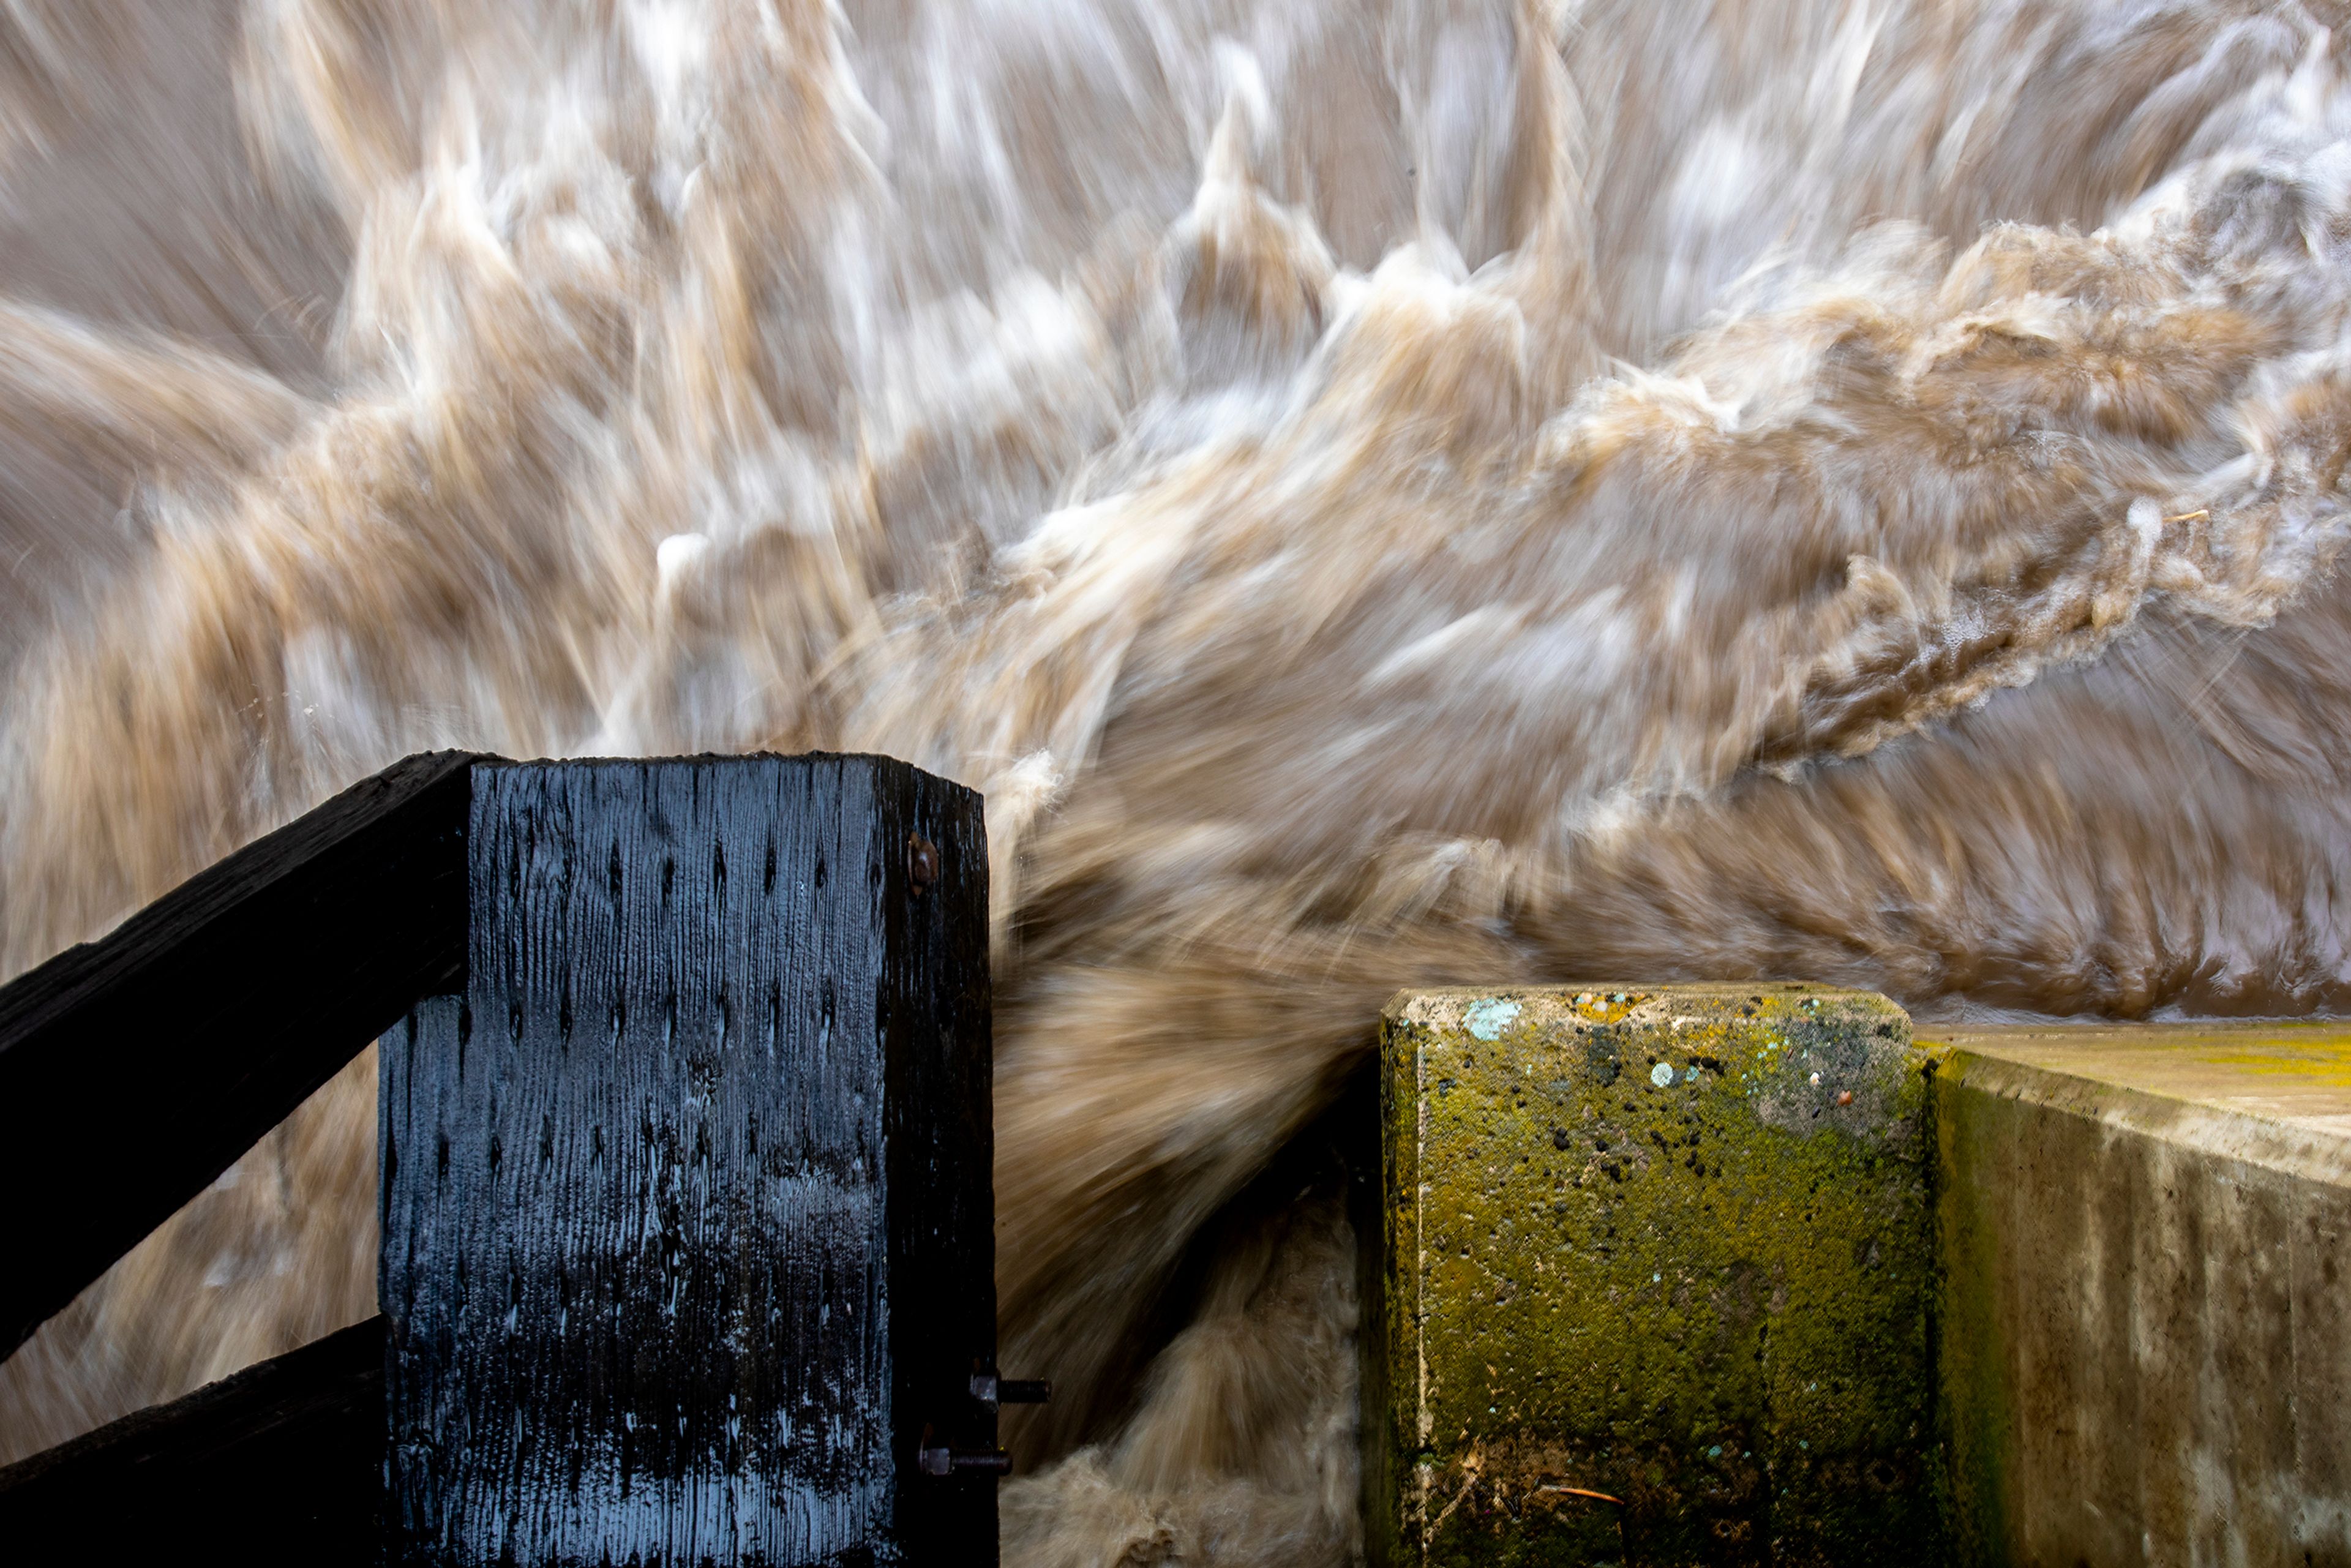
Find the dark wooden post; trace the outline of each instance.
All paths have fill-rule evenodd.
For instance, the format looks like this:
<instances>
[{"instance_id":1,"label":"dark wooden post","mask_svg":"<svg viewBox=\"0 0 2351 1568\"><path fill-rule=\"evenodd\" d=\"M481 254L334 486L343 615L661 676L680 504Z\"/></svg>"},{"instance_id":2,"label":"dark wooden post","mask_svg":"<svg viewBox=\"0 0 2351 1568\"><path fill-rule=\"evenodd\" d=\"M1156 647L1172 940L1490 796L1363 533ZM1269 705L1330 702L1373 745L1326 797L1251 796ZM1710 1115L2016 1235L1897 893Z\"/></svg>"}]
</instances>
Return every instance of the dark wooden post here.
<instances>
[{"instance_id":1,"label":"dark wooden post","mask_svg":"<svg viewBox=\"0 0 2351 1568\"><path fill-rule=\"evenodd\" d=\"M820 757L475 766L467 837L469 922L465 992L422 1002L381 1050L381 1304L387 1321L388 1531L393 1562L438 1564L994 1563L996 1413L974 1378L995 1372L986 857L979 797L887 758Z\"/></svg>"}]
</instances>

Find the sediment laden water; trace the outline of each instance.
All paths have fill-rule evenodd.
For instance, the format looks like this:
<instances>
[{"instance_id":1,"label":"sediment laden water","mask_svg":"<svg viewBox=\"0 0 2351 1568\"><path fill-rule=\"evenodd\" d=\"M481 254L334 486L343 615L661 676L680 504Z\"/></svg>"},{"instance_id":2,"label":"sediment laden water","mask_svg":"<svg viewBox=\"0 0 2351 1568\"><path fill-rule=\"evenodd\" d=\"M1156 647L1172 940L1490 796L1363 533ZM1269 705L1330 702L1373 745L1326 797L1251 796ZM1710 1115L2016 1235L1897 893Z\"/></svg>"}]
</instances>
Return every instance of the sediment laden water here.
<instances>
[{"instance_id":1,"label":"sediment laden water","mask_svg":"<svg viewBox=\"0 0 2351 1568\"><path fill-rule=\"evenodd\" d=\"M366 771L427 746L530 755L820 747L899 753L987 791L994 865L1003 1362L1065 1391L1014 1435L1027 1475L1005 1491L1009 1563L1339 1563L1354 1549L1352 1239L1326 1180L1259 1178L1364 1058L1383 998L1412 981L1789 975L1880 988L1923 1011L2306 1013L2351 1002L2351 621L2337 579L2351 426L2351 106L2337 8L2245 2L1343 0L5 0L0 15L0 970L19 971ZM372 1067L360 1063L0 1369L0 1444L13 1456L365 1314L372 1290Z\"/></svg>"}]
</instances>

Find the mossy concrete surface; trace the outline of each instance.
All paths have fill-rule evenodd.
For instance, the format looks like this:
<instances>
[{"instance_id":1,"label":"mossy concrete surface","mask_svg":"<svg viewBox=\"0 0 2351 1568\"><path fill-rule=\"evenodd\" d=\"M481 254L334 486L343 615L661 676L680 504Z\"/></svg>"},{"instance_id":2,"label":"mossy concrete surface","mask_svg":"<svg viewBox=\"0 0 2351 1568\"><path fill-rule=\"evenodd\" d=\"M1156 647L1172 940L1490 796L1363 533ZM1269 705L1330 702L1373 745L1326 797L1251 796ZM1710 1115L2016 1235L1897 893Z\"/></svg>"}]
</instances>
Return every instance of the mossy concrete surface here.
<instances>
[{"instance_id":1,"label":"mossy concrete surface","mask_svg":"<svg viewBox=\"0 0 2351 1568\"><path fill-rule=\"evenodd\" d=\"M2351 1568L2351 1031L2340 1025L2265 1024L1938 1030L1949 1051L1936 1077L1944 1284L1940 1341L1959 1559L1970 1564L2293 1564L2299 1568Z\"/></svg>"},{"instance_id":2,"label":"mossy concrete surface","mask_svg":"<svg viewBox=\"0 0 2351 1568\"><path fill-rule=\"evenodd\" d=\"M1934 1218L1928 1055L1913 1045L1907 1016L1876 995L1776 984L1410 991L1384 1015L1380 1236L1365 1340L1366 1481L1371 1554L1379 1564L1914 1563L1940 1557L1941 1475L1933 1414Z\"/></svg>"}]
</instances>

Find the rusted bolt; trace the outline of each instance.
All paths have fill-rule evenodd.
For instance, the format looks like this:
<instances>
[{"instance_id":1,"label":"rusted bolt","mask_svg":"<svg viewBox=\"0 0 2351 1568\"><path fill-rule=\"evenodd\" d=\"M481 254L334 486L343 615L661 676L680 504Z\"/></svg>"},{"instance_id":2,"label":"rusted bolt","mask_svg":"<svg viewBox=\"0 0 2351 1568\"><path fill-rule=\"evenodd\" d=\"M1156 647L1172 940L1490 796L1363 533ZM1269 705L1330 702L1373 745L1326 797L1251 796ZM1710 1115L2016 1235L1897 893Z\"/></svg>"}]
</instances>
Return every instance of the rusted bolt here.
<instances>
[{"instance_id":1,"label":"rusted bolt","mask_svg":"<svg viewBox=\"0 0 2351 1568\"><path fill-rule=\"evenodd\" d=\"M935 845L918 835L910 835L908 844L909 851L908 875L913 896L919 897L936 882L939 870L939 852Z\"/></svg>"}]
</instances>

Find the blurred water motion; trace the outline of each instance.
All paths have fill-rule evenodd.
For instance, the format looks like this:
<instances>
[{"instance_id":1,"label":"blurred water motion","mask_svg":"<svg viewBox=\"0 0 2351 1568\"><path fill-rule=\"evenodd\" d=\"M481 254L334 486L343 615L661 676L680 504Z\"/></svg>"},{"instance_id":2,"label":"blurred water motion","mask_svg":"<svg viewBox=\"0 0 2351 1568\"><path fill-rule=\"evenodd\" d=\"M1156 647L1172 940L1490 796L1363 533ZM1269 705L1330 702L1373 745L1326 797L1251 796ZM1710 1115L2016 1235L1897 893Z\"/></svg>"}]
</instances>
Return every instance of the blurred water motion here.
<instances>
[{"instance_id":1,"label":"blurred water motion","mask_svg":"<svg viewBox=\"0 0 2351 1568\"><path fill-rule=\"evenodd\" d=\"M1062 1396L1018 1431L1005 1536L1010 1563L1343 1563L1355 1545L1353 1241L1327 1178L1255 1179L1361 1062L1381 1000L1413 981L1784 975L1881 988L1927 1013L2311 1012L2351 1002L2351 616L2338 587L2351 428L2351 112L2336 6L2208 0L1761 0L1744 5L1508 0L5 0L0 52L0 969L19 971L363 772L427 746L532 755L821 747L895 752L987 790L993 846L1004 1365L1053 1376ZM364 1315L372 1301L372 1064L356 1066L0 1370L0 1448L16 1455Z\"/></svg>"}]
</instances>

